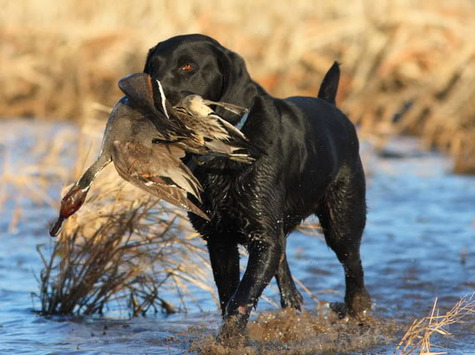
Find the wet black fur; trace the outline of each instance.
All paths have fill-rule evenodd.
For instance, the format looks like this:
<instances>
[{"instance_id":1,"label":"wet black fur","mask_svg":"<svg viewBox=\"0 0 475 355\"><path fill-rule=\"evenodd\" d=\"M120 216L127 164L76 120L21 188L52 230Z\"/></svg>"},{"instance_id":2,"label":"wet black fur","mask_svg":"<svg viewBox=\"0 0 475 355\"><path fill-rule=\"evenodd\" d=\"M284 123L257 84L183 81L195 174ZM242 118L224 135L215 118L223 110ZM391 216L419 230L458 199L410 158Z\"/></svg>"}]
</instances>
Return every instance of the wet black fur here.
<instances>
[{"instance_id":1,"label":"wet black fur","mask_svg":"<svg viewBox=\"0 0 475 355\"><path fill-rule=\"evenodd\" d=\"M195 174L204 187L202 208L212 219L208 222L190 213L192 224L206 239L225 322L220 334L224 336L244 330L250 312L272 277L276 277L280 289L282 307L300 308L303 299L293 282L285 254L287 236L303 219L312 214L317 215L323 228L327 244L332 248L345 269L346 287L345 302L350 315L357 315L370 307L370 298L365 288L359 250L366 218L365 179L359 155L359 145L354 126L334 104L339 80L339 68L337 62L332 66L322 83L318 97L292 97L285 99L274 98L250 78L242 58L213 39L202 35L186 35L172 38L160 43L149 51L144 71L162 83L167 96L173 104L189 93L194 93L214 101L223 101L250 108L249 118L242 130L251 142L250 152L257 160L251 165L216 159L195 169ZM240 281L238 244L245 245L249 252L249 260L244 276ZM234 124L240 118L218 108L217 112ZM185 64L191 64L193 68L190 72L182 69Z\"/></svg>"}]
</instances>

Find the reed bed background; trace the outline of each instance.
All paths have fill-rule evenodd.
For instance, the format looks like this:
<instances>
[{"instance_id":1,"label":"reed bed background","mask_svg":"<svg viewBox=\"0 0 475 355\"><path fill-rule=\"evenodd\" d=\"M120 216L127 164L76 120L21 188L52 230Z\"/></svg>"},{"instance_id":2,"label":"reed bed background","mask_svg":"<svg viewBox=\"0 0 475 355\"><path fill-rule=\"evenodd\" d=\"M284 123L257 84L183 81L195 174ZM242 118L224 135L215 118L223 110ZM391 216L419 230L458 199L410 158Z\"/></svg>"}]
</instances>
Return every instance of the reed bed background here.
<instances>
[{"instance_id":1,"label":"reed bed background","mask_svg":"<svg viewBox=\"0 0 475 355\"><path fill-rule=\"evenodd\" d=\"M91 117L94 103L110 106L120 97L116 82L129 73L142 71L147 50L159 41L178 34L198 32L210 35L243 56L253 77L274 95L283 96L298 94L313 95L317 93L322 76L334 60L341 62L343 74L338 101L340 105L359 126L361 134L373 140L378 147L383 146L388 137L400 133L419 134L428 147L436 146L455 157L455 172L475 173L475 79L475 46L472 35L475 31L475 4L472 0L436 1L423 0L339 1L330 2L303 0L272 2L266 0L222 1L206 2L194 0L176 2L172 0L131 2L76 0L59 2L51 0L0 0L0 86L0 116L10 117L25 116L83 122Z\"/></svg>"}]
</instances>

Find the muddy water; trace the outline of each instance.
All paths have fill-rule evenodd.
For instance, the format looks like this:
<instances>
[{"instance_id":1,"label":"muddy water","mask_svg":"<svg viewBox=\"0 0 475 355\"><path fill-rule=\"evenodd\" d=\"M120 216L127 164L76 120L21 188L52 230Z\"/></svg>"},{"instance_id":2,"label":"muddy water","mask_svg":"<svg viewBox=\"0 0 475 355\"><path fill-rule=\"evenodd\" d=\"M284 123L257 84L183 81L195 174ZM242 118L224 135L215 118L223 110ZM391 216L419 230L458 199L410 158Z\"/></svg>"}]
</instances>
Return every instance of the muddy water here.
<instances>
[{"instance_id":1,"label":"muddy water","mask_svg":"<svg viewBox=\"0 0 475 355\"><path fill-rule=\"evenodd\" d=\"M362 249L368 288L374 299L373 320L364 326L350 322L337 320L328 308L328 302L341 301L343 296L343 273L335 257L321 239L296 232L289 239L288 252L292 271L310 292L304 292L306 310L301 314L277 311L271 303L279 300L274 283L265 292L270 303L262 299L249 327L250 337L238 347L234 348L235 353L300 353L341 352L391 353L408 324L416 317L427 315L436 296L442 314L461 297L475 291L475 177L450 175L450 162L434 153L419 151L416 140L398 139L388 147L388 157L374 155L369 148L364 148L368 183L369 216ZM71 127L21 121L2 121L0 125L1 192L0 235L0 353L167 353L177 354L186 351L225 352L212 341L220 322L216 306L207 293L195 291L200 305L189 304L188 314L158 315L129 319L126 311L111 308L104 317L49 318L37 316L33 311L41 306L32 294L38 292L38 284L35 278L43 267L35 248L38 243L54 243L47 234L46 222L54 217L55 211L48 203L49 197L57 198L61 181L52 177L65 173L56 169L57 164L69 168L74 154L73 147L67 144L58 148L65 161L50 162L41 148L54 149L54 140L45 140L41 137L55 137L64 141L73 140L77 132ZM453 336L433 338L433 342L444 347L452 354L475 353L475 320L469 318L466 323L449 328ZM34 178L40 174L52 174L47 186L40 186ZM43 165L41 172L32 167L39 160ZM48 192L44 196L39 190Z\"/></svg>"}]
</instances>

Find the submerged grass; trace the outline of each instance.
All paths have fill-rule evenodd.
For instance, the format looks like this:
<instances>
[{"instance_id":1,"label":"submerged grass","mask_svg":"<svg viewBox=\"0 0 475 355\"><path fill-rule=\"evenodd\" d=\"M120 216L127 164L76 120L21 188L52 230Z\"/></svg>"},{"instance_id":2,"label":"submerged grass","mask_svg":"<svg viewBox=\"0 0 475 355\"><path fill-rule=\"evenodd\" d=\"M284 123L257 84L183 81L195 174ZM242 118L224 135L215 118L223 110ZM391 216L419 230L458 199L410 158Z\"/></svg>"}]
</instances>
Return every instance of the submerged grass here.
<instances>
[{"instance_id":1,"label":"submerged grass","mask_svg":"<svg viewBox=\"0 0 475 355\"><path fill-rule=\"evenodd\" d=\"M0 49L0 109L3 116L29 116L81 120L89 116L94 102L112 106L120 94L116 86L118 79L132 72L142 71L147 51L159 41L178 34L200 32L213 36L226 46L241 54L247 62L252 76L274 95L283 96L299 94L316 96L321 77L335 59L342 63L342 76L339 99L341 106L361 128L361 134L374 140L377 146L383 146L390 136L401 133L420 134L428 147L436 146L455 157L455 171L475 173L475 114L473 100L475 93L475 46L471 34L475 32L475 5L472 0L439 1L381 0L376 4L369 0L320 2L303 0L271 3L267 0L241 1L215 1L213 5L194 0L182 2L145 0L137 4L130 2L75 0L65 2L21 0L16 1L0 0L0 38L2 42Z\"/></svg>"}]
</instances>

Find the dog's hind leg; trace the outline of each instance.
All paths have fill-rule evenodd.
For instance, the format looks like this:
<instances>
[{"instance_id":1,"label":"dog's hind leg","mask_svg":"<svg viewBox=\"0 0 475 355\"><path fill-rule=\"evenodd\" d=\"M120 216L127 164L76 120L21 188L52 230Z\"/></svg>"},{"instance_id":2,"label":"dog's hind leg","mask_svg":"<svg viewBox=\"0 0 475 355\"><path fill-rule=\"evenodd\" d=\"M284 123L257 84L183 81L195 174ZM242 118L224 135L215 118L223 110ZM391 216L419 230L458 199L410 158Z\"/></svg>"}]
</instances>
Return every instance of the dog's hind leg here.
<instances>
[{"instance_id":1,"label":"dog's hind leg","mask_svg":"<svg viewBox=\"0 0 475 355\"><path fill-rule=\"evenodd\" d=\"M345 301L350 316L359 317L364 315L364 311L369 310L371 306L371 299L364 285L364 275L360 255L360 243L366 220L365 181L361 163L359 159L355 168L345 170L336 182L331 186L317 212L328 245L336 254L344 269L346 286ZM341 314L342 317L345 313L340 309Z\"/></svg>"},{"instance_id":2,"label":"dog's hind leg","mask_svg":"<svg viewBox=\"0 0 475 355\"><path fill-rule=\"evenodd\" d=\"M289 267L286 255L285 248L280 261L279 267L275 276L279 288L281 300L281 308L292 308L300 310L303 302L303 297L297 289L293 280Z\"/></svg>"}]
</instances>

